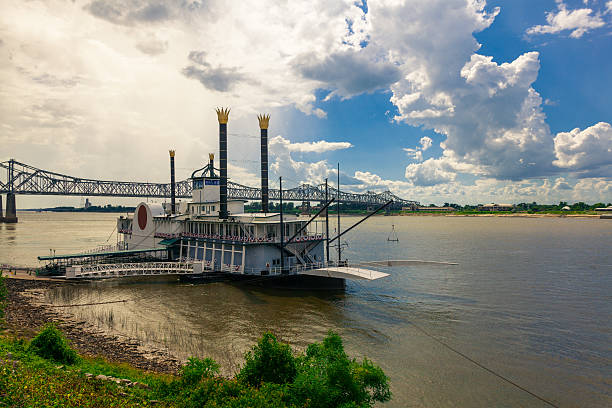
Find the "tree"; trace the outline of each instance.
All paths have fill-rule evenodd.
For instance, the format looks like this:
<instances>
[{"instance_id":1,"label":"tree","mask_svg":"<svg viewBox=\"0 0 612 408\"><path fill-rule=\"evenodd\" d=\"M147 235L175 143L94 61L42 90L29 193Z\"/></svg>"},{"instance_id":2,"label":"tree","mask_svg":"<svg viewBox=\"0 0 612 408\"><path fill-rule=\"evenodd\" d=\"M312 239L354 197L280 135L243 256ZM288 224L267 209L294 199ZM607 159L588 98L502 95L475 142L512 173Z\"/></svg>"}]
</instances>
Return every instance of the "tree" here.
<instances>
[{"instance_id":1,"label":"tree","mask_svg":"<svg viewBox=\"0 0 612 408\"><path fill-rule=\"evenodd\" d=\"M245 358L246 362L237 377L252 386L257 387L266 382L270 383L283 384L292 382L296 374L296 363L288 344L279 343L276 338L272 333L267 332L251 350L245 354Z\"/></svg>"},{"instance_id":2,"label":"tree","mask_svg":"<svg viewBox=\"0 0 612 408\"><path fill-rule=\"evenodd\" d=\"M312 344L307 348L306 355L298 358L298 373L292 386L295 405L301 406L306 404L310 407L371 407L377 402L384 402L390 400L391 396L388 383L388 378L381 369L366 358L360 363L353 359L349 359L344 350L341 338L338 334L330 331L328 335L321 344L316 343Z\"/></svg>"}]
</instances>

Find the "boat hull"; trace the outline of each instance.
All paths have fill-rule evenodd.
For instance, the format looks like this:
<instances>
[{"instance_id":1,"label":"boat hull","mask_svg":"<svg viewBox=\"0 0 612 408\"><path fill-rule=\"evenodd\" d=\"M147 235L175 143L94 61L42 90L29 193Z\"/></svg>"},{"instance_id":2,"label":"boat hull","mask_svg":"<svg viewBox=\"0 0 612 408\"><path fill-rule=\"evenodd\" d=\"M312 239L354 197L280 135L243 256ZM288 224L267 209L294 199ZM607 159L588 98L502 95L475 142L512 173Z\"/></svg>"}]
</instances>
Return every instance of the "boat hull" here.
<instances>
[{"instance_id":1,"label":"boat hull","mask_svg":"<svg viewBox=\"0 0 612 408\"><path fill-rule=\"evenodd\" d=\"M263 276L234 274L212 273L204 273L202 274L197 274L181 276L180 279L183 282L198 283L204 283L224 281L228 281L246 285L261 286L260 287L300 290L344 290L345 286L345 279L306 275L281 275Z\"/></svg>"}]
</instances>

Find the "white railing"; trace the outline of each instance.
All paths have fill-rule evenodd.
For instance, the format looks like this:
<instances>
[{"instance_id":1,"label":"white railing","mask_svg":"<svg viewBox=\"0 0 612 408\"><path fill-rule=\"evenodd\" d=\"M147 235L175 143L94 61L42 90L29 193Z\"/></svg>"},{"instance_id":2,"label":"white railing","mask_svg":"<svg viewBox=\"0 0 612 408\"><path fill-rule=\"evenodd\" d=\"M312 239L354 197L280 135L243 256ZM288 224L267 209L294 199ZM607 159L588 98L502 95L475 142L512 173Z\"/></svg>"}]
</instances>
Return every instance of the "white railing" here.
<instances>
[{"instance_id":1,"label":"white railing","mask_svg":"<svg viewBox=\"0 0 612 408\"><path fill-rule=\"evenodd\" d=\"M280 237L264 237L236 236L229 236L212 234L208 234L184 232L180 234L165 234L157 233L156 237L172 238L180 236L187 238L193 238L212 239L230 241L235 241L249 243L280 243ZM309 233L295 238L292 243L323 240L324 236L321 234L313 234ZM287 241L289 237L285 237L285 242Z\"/></svg>"},{"instance_id":2,"label":"white railing","mask_svg":"<svg viewBox=\"0 0 612 408\"><path fill-rule=\"evenodd\" d=\"M318 262L280 267L280 266L257 268L244 268L240 265L216 264L209 261L203 261L186 258L182 258L179 262L152 262L130 263L102 264L80 265L66 267L66 278L86 278L90 279L97 278L125 277L136 276L175 275L183 275L216 272L222 272L236 274L244 274L261 276L263 274L270 276L285 274L295 275L303 273L309 270L331 267L350 267L360 269L359 264L349 265L347 261L335 262Z\"/></svg>"},{"instance_id":3,"label":"white railing","mask_svg":"<svg viewBox=\"0 0 612 408\"><path fill-rule=\"evenodd\" d=\"M331 267L335 267L339 266L344 267L348 267L349 265L347 261L341 261L340 263L333 261L328 262L317 262L287 266L283 268L279 266L260 268L244 268L244 274L261 275L262 271L266 271L268 275L281 275L283 272L287 274L299 274L309 270Z\"/></svg>"},{"instance_id":4,"label":"white railing","mask_svg":"<svg viewBox=\"0 0 612 408\"><path fill-rule=\"evenodd\" d=\"M77 265L66 268L66 278L96 278L119 277L137 276L168 275L193 274L193 264L189 262L145 262L141 263L127 263L105 264Z\"/></svg>"}]
</instances>

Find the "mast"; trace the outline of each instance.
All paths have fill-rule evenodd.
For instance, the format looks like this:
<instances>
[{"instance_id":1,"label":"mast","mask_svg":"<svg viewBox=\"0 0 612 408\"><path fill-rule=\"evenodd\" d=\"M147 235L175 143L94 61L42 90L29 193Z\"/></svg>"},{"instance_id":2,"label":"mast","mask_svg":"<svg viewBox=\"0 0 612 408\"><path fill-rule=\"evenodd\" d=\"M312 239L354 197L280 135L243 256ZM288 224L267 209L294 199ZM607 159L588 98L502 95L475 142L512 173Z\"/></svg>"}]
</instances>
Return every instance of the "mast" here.
<instances>
[{"instance_id":1,"label":"mast","mask_svg":"<svg viewBox=\"0 0 612 408\"><path fill-rule=\"evenodd\" d=\"M329 215L328 208L326 208L325 213L325 220L326 242L326 260L329 265L330 256L329 253ZM325 198L326 204L328 201L328 180L326 177L325 182Z\"/></svg>"},{"instance_id":2,"label":"mast","mask_svg":"<svg viewBox=\"0 0 612 408\"><path fill-rule=\"evenodd\" d=\"M340 169L339 164L338 162L337 171L337 224L338 234L340 234ZM338 240L338 266L340 266L341 258L341 242L342 241Z\"/></svg>"},{"instance_id":3,"label":"mast","mask_svg":"<svg viewBox=\"0 0 612 408\"><path fill-rule=\"evenodd\" d=\"M281 274L283 273L284 267L284 235L283 212L282 189L282 175L279 179L280 206L280 244L281 254L280 258L281 270Z\"/></svg>"}]
</instances>

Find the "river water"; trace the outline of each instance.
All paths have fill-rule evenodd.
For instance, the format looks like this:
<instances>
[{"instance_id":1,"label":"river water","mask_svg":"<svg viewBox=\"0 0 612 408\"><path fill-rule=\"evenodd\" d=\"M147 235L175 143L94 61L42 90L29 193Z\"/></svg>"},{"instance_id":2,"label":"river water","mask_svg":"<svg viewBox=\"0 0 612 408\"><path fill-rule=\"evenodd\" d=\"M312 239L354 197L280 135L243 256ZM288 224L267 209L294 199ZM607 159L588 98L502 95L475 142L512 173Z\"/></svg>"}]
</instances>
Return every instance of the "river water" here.
<instances>
[{"instance_id":1,"label":"river water","mask_svg":"<svg viewBox=\"0 0 612 408\"><path fill-rule=\"evenodd\" d=\"M432 339L430 335L483 365L561 407L612 407L612 220L559 218L445 217L417 217L374 217L347 235L344 251L349 260L411 259L455 262L459 265L419 264L388 269L390 277L372 282L348 282L344 293L326 293L270 290L234 284L133 283L110 281L68 286L49 293L48 300L61 305L119 301L126 302L92 306L75 306L64 309L101 328L137 338L148 344L166 348L181 358L210 356L220 362L228 374L239 368L242 354L268 329L302 351L309 343L321 340L330 329L340 333L350 356L372 358L390 376L394 397L388 407L546 407L545 403L506 382ZM71 252L115 242L115 214L19 213L19 225L0 225L0 263L37 266L36 255ZM393 223L400 242L386 241ZM356 219L343 218L344 227Z\"/></svg>"}]
</instances>

